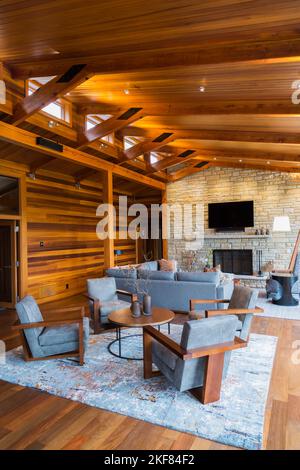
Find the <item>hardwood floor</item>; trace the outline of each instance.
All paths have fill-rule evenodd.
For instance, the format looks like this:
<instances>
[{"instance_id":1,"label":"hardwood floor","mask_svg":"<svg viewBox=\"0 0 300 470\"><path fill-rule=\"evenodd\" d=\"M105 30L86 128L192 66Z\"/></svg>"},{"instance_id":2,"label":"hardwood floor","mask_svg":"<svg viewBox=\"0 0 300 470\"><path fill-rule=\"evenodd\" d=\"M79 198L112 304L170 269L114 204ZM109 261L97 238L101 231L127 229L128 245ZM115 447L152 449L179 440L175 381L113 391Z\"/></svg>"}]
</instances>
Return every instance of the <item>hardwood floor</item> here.
<instances>
[{"instance_id":1,"label":"hardwood floor","mask_svg":"<svg viewBox=\"0 0 300 470\"><path fill-rule=\"evenodd\" d=\"M46 393L0 381L0 449L116 449L123 450L150 449L165 450L230 449L234 448L190 435L154 425L128 417L94 408L50 395ZM300 449L300 365L293 364L291 357L295 350L292 346L293 342L300 339L300 321L258 317L253 320L252 332L277 336L278 344L267 405L264 437L265 449ZM7 341L7 348L10 349L18 344L18 339L10 330L9 326L15 319L14 311L0 311L0 339ZM51 303L51 308L55 306L84 304L85 300L81 296L62 302ZM175 322L181 322L187 317L177 314ZM48 304L42 308L46 318L51 317L47 314Z\"/></svg>"}]
</instances>

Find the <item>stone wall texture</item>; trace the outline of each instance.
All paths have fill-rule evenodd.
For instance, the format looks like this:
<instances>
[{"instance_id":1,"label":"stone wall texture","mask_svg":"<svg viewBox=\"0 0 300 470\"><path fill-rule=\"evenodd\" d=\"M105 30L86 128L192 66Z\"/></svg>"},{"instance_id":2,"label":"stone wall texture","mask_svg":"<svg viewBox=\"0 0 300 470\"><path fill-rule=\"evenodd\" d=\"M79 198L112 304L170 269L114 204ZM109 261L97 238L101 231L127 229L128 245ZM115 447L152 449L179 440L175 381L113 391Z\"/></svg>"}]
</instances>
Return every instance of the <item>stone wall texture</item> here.
<instances>
[{"instance_id":1,"label":"stone wall texture","mask_svg":"<svg viewBox=\"0 0 300 470\"><path fill-rule=\"evenodd\" d=\"M169 258L178 260L180 269L195 270L201 268L206 259L212 265L212 249L253 249L253 270L257 272L257 250L261 248L263 255L263 265L272 261L276 269L284 269L288 267L291 255L300 225L300 175L290 173L213 167L173 183L168 184L167 191L167 200L169 204L175 204L194 203L203 204L204 220L204 244L191 241L185 237L174 239L174 235L179 231L175 218L171 216L169 248ZM239 201L254 200L254 211L255 229L246 229L246 235L254 234L256 228L270 229L270 237L245 237L245 234L237 233L216 233L208 228L208 203ZM285 233L272 233L273 217L282 215L290 216L291 232ZM190 220L188 224L195 225L195 220Z\"/></svg>"}]
</instances>

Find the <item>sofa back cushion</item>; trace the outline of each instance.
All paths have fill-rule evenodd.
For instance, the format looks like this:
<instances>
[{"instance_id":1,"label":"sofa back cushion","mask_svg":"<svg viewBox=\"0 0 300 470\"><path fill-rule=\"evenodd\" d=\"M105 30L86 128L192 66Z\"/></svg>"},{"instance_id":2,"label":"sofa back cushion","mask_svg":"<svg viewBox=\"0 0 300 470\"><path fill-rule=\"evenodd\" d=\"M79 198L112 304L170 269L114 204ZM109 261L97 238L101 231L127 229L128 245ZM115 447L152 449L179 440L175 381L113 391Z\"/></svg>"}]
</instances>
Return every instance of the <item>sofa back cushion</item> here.
<instances>
[{"instance_id":1,"label":"sofa back cushion","mask_svg":"<svg viewBox=\"0 0 300 470\"><path fill-rule=\"evenodd\" d=\"M117 287L116 286L116 280L112 277L103 277L105 278L87 279L87 288L89 296L93 297L103 302L108 301L114 301L118 299L116 292Z\"/></svg>"},{"instance_id":2,"label":"sofa back cushion","mask_svg":"<svg viewBox=\"0 0 300 470\"><path fill-rule=\"evenodd\" d=\"M194 282L202 282L213 283L216 285L218 285L220 281L220 273L218 272L178 272L177 275L177 281Z\"/></svg>"},{"instance_id":3,"label":"sofa back cushion","mask_svg":"<svg viewBox=\"0 0 300 470\"><path fill-rule=\"evenodd\" d=\"M109 277L121 278L125 278L136 279L137 277L137 270L134 268L125 268L127 269L121 268L110 268L106 270L106 275Z\"/></svg>"},{"instance_id":4,"label":"sofa back cushion","mask_svg":"<svg viewBox=\"0 0 300 470\"><path fill-rule=\"evenodd\" d=\"M144 270L139 269L138 271L138 275L139 279L152 280L170 281L174 281L175 279L175 273L173 272L156 271Z\"/></svg>"},{"instance_id":5,"label":"sofa back cushion","mask_svg":"<svg viewBox=\"0 0 300 470\"><path fill-rule=\"evenodd\" d=\"M138 269L144 270L157 271L158 269L158 261L148 261L150 262L145 262L139 265Z\"/></svg>"},{"instance_id":6,"label":"sofa back cushion","mask_svg":"<svg viewBox=\"0 0 300 470\"><path fill-rule=\"evenodd\" d=\"M20 323L23 324L38 322L40 322L44 320L40 310L35 300L32 296L25 296L21 301L17 303L16 308L17 313ZM37 328L27 329L24 332L30 350L33 357L38 357L43 356L43 352L42 352L38 342L38 339L41 333L45 329L42 327Z\"/></svg>"}]
</instances>

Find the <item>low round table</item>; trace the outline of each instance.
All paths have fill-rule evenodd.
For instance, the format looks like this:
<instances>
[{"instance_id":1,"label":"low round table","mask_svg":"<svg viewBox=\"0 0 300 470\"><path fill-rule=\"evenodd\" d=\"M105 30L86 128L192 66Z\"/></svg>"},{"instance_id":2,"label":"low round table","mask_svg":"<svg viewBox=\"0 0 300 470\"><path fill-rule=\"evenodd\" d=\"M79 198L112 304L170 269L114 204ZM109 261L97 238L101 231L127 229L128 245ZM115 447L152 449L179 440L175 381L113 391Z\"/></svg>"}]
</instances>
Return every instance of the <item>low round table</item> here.
<instances>
[{"instance_id":1,"label":"low round table","mask_svg":"<svg viewBox=\"0 0 300 470\"><path fill-rule=\"evenodd\" d=\"M123 309L112 312L108 317L109 321L117 325L116 328L116 339L109 343L108 349L111 354L121 359L134 360L143 360L143 358L130 357L122 356L122 346L121 329L122 327L133 328L142 328L146 326L157 326L159 327L164 324L168 324L168 331L170 334L170 322L174 319L175 315L174 312L165 308L153 307L152 310L152 314L147 316L143 315L136 318L132 316L130 308ZM118 341L119 350L118 354L111 350L112 345ZM135 334L123 337L123 341L134 336L142 336L142 334Z\"/></svg>"},{"instance_id":2,"label":"low round table","mask_svg":"<svg viewBox=\"0 0 300 470\"><path fill-rule=\"evenodd\" d=\"M272 274L272 280L276 281L279 285L280 298L276 299L273 299L273 303L277 305L286 306L295 306L299 305L298 299L295 299L292 293L292 289L294 285L298 280L298 276L291 274L286 274L282 273L280 274Z\"/></svg>"}]
</instances>

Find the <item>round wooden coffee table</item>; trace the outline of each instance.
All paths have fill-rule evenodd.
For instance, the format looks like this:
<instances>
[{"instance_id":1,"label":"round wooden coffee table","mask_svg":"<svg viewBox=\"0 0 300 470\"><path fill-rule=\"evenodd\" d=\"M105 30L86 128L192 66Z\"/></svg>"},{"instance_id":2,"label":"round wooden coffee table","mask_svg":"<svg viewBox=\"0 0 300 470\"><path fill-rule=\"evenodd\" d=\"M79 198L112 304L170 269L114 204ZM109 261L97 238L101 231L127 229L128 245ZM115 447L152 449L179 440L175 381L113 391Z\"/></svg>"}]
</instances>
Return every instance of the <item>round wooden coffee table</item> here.
<instances>
[{"instance_id":1,"label":"round wooden coffee table","mask_svg":"<svg viewBox=\"0 0 300 470\"><path fill-rule=\"evenodd\" d=\"M117 310L108 315L108 320L116 325L116 339L109 343L108 348L109 352L116 357L129 360L143 360L143 357L128 357L122 355L122 340L136 336L142 336L142 334L138 334L128 335L121 338L121 327L134 328L142 328L146 326L158 326L159 329L162 324L168 324L168 331L170 334L170 322L174 319L175 315L174 312L165 308L153 307L152 310L152 314L147 316L143 315L137 318L133 318L130 308ZM112 345L118 341L119 350L118 354L111 350Z\"/></svg>"}]
</instances>

